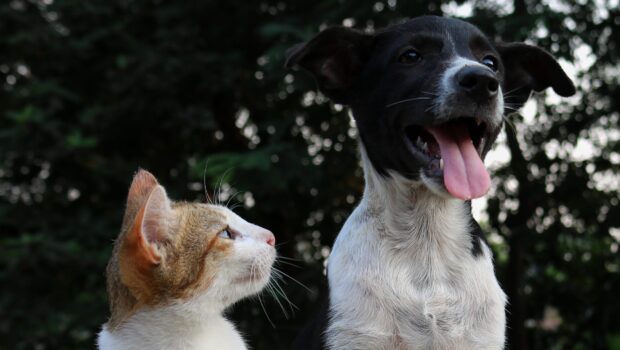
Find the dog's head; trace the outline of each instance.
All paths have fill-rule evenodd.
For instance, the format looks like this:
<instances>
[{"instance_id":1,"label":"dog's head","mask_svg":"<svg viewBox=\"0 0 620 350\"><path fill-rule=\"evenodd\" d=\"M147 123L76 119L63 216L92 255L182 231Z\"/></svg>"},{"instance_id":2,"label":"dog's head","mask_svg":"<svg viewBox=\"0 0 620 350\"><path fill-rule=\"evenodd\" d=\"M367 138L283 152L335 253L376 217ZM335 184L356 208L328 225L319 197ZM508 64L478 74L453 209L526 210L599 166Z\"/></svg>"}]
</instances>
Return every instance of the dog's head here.
<instances>
[{"instance_id":1,"label":"dog's head","mask_svg":"<svg viewBox=\"0 0 620 350\"><path fill-rule=\"evenodd\" d=\"M352 110L362 141L373 167L381 174L387 176L389 171L395 171L409 179L422 182L437 194L469 199L485 195L491 182L482 161L500 131L504 112L522 107L533 91L541 91L549 87L562 96L571 96L575 91L573 84L553 57L541 48L520 43L496 44L473 25L459 20L432 16L413 18L405 23L389 27L374 34L366 34L350 28L336 27L325 30L306 43L298 44L289 50L286 67L300 66L312 73L323 93L337 103L348 105Z\"/></svg>"}]
</instances>

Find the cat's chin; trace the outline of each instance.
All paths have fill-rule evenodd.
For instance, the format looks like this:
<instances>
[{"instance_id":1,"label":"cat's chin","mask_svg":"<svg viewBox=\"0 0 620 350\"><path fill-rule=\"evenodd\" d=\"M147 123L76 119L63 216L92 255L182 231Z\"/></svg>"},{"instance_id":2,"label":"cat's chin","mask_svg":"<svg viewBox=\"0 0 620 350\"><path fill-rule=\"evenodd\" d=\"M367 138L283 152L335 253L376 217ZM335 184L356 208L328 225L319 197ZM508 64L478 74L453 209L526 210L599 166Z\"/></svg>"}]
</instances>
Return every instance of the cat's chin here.
<instances>
[{"instance_id":1,"label":"cat's chin","mask_svg":"<svg viewBox=\"0 0 620 350\"><path fill-rule=\"evenodd\" d=\"M240 297L243 298L260 293L266 286L269 282L271 275L271 270L267 271L262 271L259 273L255 272L251 274L245 275L237 278L233 280L232 285L244 296Z\"/></svg>"},{"instance_id":2,"label":"cat's chin","mask_svg":"<svg viewBox=\"0 0 620 350\"><path fill-rule=\"evenodd\" d=\"M268 279L263 279L265 280L247 282L242 284L238 284L237 287L240 291L241 296L235 302L244 298L249 297L255 295L259 293L264 289L268 282Z\"/></svg>"},{"instance_id":3,"label":"cat's chin","mask_svg":"<svg viewBox=\"0 0 620 350\"><path fill-rule=\"evenodd\" d=\"M255 284L261 285L261 290L267 282L269 278L269 272L259 271L260 272L255 272L233 279L233 283L237 285L246 286L250 285Z\"/></svg>"}]
</instances>

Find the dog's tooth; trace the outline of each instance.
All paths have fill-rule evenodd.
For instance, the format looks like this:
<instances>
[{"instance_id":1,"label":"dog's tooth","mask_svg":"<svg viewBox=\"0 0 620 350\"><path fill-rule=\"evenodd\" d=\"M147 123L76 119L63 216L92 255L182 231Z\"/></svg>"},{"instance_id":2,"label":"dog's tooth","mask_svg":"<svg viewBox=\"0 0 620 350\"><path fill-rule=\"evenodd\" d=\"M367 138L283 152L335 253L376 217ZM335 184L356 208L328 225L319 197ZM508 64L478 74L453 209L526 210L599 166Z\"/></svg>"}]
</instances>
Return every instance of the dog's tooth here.
<instances>
[{"instance_id":1,"label":"dog's tooth","mask_svg":"<svg viewBox=\"0 0 620 350\"><path fill-rule=\"evenodd\" d=\"M424 143L420 137L419 136L416 140L416 144L418 148L423 149L424 149Z\"/></svg>"},{"instance_id":2,"label":"dog's tooth","mask_svg":"<svg viewBox=\"0 0 620 350\"><path fill-rule=\"evenodd\" d=\"M444 167L444 162L442 158L440 159L439 160L439 167L442 171Z\"/></svg>"}]
</instances>

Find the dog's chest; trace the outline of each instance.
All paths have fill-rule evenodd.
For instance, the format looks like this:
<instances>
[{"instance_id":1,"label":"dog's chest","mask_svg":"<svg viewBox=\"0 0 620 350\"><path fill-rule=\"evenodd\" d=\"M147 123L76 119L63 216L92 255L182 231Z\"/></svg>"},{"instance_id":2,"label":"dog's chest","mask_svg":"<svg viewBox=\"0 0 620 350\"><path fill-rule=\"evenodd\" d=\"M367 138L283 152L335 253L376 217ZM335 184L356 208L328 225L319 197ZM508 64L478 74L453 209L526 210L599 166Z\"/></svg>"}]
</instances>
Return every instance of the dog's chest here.
<instances>
[{"instance_id":1,"label":"dog's chest","mask_svg":"<svg viewBox=\"0 0 620 350\"><path fill-rule=\"evenodd\" d=\"M349 219L338 237L329 262L330 298L330 323L327 340L332 349L350 348L369 349L501 349L503 345L504 327L504 295L495 278L488 248L484 247L484 254L475 258L471 253L466 232L444 232L456 237L465 236L463 240L452 240L448 237L422 237L422 241L404 238L401 242L393 237L390 226L360 206Z\"/></svg>"}]
</instances>

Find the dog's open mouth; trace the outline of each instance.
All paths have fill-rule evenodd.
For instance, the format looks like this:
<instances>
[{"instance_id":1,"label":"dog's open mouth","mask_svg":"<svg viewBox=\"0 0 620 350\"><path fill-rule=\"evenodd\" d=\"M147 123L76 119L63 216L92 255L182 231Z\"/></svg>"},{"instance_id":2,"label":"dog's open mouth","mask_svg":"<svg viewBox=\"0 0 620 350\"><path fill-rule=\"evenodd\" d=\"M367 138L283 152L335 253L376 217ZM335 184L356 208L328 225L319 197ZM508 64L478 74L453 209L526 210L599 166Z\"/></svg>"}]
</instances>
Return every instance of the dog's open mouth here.
<instances>
[{"instance_id":1,"label":"dog's open mouth","mask_svg":"<svg viewBox=\"0 0 620 350\"><path fill-rule=\"evenodd\" d=\"M468 117L464 117L455 119L443 124L425 127L413 125L406 128L406 137L410 152L427 163L423 170L430 177L443 177L444 185L449 193L455 197L463 199L469 199L483 196L488 191L490 184L490 178L481 157L485 144L487 132L487 124L477 119Z\"/></svg>"}]
</instances>

